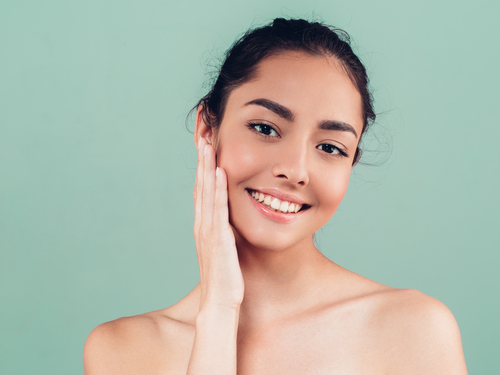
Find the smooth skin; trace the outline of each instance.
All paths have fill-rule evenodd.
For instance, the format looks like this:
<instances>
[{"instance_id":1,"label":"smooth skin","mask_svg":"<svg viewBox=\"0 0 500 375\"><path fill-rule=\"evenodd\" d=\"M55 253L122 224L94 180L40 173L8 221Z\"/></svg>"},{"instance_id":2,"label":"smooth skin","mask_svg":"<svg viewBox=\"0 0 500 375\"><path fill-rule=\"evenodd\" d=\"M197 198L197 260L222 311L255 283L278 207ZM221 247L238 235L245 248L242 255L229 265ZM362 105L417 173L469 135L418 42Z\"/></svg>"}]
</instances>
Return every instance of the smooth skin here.
<instances>
[{"instance_id":1,"label":"smooth skin","mask_svg":"<svg viewBox=\"0 0 500 375\"><path fill-rule=\"evenodd\" d=\"M362 128L361 101L359 94L335 59L288 52L261 61L254 79L238 87L230 94L221 126L216 133L204 123L199 109L196 120L195 139L198 150L198 164L195 191L195 221L194 232L200 271L200 283L183 299L169 308L102 324L89 334L84 351L85 375L118 374L382 374L467 375L458 327L452 314L442 303L415 290L401 290L382 285L342 268L323 256L313 244L313 234L332 217L344 196ZM305 204L305 209L285 221L268 214L249 194L249 190L263 191Z\"/></svg>"}]
</instances>

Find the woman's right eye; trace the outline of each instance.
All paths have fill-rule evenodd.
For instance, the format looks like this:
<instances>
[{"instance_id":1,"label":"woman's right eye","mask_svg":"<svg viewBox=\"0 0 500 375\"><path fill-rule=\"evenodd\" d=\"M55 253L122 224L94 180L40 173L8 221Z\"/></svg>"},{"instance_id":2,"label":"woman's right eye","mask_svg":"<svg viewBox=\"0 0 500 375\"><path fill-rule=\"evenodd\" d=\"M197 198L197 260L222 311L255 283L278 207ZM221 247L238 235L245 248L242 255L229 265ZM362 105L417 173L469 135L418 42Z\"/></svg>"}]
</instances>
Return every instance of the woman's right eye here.
<instances>
[{"instance_id":1,"label":"woman's right eye","mask_svg":"<svg viewBox=\"0 0 500 375\"><path fill-rule=\"evenodd\" d=\"M250 124L249 126L264 136L268 137L279 137L279 135L273 127L269 125L265 124Z\"/></svg>"}]
</instances>

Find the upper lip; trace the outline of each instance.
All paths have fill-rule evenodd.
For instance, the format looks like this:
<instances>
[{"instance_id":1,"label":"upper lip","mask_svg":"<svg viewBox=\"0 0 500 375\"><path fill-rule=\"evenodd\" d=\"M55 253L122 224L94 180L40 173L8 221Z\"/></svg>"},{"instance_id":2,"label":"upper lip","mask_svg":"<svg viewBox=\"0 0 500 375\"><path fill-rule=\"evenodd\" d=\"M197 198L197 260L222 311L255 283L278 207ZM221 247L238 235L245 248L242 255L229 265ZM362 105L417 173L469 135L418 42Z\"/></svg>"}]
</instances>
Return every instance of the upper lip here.
<instances>
[{"instance_id":1,"label":"upper lip","mask_svg":"<svg viewBox=\"0 0 500 375\"><path fill-rule=\"evenodd\" d=\"M279 190L275 188L261 188L257 189L249 188L249 190L257 191L257 192L277 198L282 201L287 201L296 204L303 205L307 205L307 204L304 200L299 197L298 196L284 193Z\"/></svg>"}]
</instances>

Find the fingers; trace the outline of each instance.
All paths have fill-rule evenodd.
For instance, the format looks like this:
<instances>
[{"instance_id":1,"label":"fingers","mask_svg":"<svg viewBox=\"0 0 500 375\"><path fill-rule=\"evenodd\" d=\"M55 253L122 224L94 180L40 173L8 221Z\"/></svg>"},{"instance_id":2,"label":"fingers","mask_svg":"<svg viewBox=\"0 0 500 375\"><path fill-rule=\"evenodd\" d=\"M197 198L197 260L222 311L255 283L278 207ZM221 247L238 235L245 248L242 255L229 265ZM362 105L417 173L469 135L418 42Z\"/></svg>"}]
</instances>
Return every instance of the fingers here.
<instances>
[{"instance_id":1,"label":"fingers","mask_svg":"<svg viewBox=\"0 0 500 375\"><path fill-rule=\"evenodd\" d=\"M198 161L195 186L193 193L195 208L195 223L194 227L195 237L199 234L202 227L211 228L213 221L216 181L215 172L216 166L215 151L211 145L204 139L200 138L198 145Z\"/></svg>"},{"instance_id":2,"label":"fingers","mask_svg":"<svg viewBox=\"0 0 500 375\"><path fill-rule=\"evenodd\" d=\"M198 144L198 160L196 178L194 193L195 217L195 226L194 224L195 237L196 237L201 225L202 214L201 210L202 194L203 185L204 167L204 153L205 145L204 140L200 137Z\"/></svg>"},{"instance_id":3,"label":"fingers","mask_svg":"<svg viewBox=\"0 0 500 375\"><path fill-rule=\"evenodd\" d=\"M200 139L198 146L198 162L195 187L193 195L195 204L195 238L201 233L203 227L205 231L211 231L216 226L220 228L227 228L229 224L227 182L227 176L222 168L216 168L215 151L211 145L207 143L204 139Z\"/></svg>"},{"instance_id":4,"label":"fingers","mask_svg":"<svg viewBox=\"0 0 500 375\"><path fill-rule=\"evenodd\" d=\"M202 215L202 220L206 222L208 228L210 228L212 224L213 212L214 207L215 189L215 169L216 165L215 158L215 151L211 145L205 142L203 161L203 180L202 199L201 208L203 216Z\"/></svg>"},{"instance_id":5,"label":"fingers","mask_svg":"<svg viewBox=\"0 0 500 375\"><path fill-rule=\"evenodd\" d=\"M229 223L228 205L227 184L227 177L224 170L221 168L216 168L216 186L214 207L215 211L214 215L214 224L215 224L221 227L227 227Z\"/></svg>"}]
</instances>

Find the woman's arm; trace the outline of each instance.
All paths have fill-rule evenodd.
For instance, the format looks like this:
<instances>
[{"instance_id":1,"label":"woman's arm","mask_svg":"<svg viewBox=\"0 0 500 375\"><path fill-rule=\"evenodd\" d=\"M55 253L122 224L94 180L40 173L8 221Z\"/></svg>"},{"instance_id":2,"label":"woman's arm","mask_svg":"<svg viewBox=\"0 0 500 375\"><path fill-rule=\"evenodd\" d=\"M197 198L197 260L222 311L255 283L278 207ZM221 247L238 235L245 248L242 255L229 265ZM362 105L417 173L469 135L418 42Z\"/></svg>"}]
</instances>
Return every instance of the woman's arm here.
<instances>
[{"instance_id":1,"label":"woman's arm","mask_svg":"<svg viewBox=\"0 0 500 375\"><path fill-rule=\"evenodd\" d=\"M198 145L198 162L196 184L194 192L195 208L195 220L194 233L199 264L201 291L200 310L196 320L195 338L187 373L191 375L203 374L232 375L236 374L236 346L239 312L240 305L243 299L244 285L235 244L234 236L228 217L227 180L223 169L216 169L215 150L201 136Z\"/></svg>"}]
</instances>

